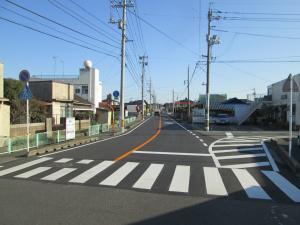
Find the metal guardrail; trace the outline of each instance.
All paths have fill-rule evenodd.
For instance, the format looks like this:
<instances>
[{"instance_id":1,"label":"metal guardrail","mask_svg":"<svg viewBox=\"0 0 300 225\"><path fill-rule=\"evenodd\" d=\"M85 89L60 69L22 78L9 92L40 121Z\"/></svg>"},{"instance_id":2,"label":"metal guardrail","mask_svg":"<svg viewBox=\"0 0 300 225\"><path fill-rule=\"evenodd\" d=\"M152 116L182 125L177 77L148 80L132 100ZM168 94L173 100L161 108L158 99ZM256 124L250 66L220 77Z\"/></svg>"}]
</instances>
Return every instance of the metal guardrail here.
<instances>
[{"instance_id":1,"label":"metal guardrail","mask_svg":"<svg viewBox=\"0 0 300 225\"><path fill-rule=\"evenodd\" d=\"M45 132L41 133L37 133L29 136L29 149L37 148L48 145L60 143L66 141L66 130L56 130L58 131ZM27 136L17 136L19 137L5 138L0 138L0 155L9 154L16 152L25 151L27 148ZM107 124L96 124L98 125L93 125L88 128L84 130L76 131L75 139L84 136L94 136L99 135L102 133L107 133L113 130L111 125ZM125 119L125 126L131 125L138 120L136 117L133 117ZM118 131L118 126L119 122L117 120L115 124L115 129L114 131Z\"/></svg>"}]
</instances>

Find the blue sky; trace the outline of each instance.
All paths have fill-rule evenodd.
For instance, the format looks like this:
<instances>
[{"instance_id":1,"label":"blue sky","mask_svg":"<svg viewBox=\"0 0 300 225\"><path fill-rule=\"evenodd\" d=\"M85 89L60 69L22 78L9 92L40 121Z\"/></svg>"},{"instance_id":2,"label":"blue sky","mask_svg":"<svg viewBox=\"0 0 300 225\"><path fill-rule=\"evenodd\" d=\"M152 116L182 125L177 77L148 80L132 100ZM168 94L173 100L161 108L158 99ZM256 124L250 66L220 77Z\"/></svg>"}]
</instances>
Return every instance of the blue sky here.
<instances>
[{"instance_id":1,"label":"blue sky","mask_svg":"<svg viewBox=\"0 0 300 225\"><path fill-rule=\"evenodd\" d=\"M151 77L156 95L159 102L172 101L172 88L180 98L186 97L187 93L184 83L187 77L187 69L188 65L193 69L197 60L206 60L198 55L206 55L206 41L208 0L191 0L187 1L177 0L136 0L139 16L148 21L181 44L177 44L142 22L143 45L139 38L136 19L129 12L128 19L128 39L135 41L127 43L128 52L133 62L136 75L140 75L140 67L135 56L142 55L146 52L149 58L149 65L146 69L146 84ZM105 95L119 89L120 77L120 63L114 58L63 42L0 20L1 37L0 52L0 60L5 63L5 76L17 78L19 71L25 68L33 74L53 74L54 68L53 56L57 57L56 74L62 74L62 59L64 62L65 74L76 75L85 59L89 59L93 61L95 67L99 68ZM234 21L222 19L213 23L216 29L230 31L226 32L213 31L213 34L219 34L222 43L213 47L213 55L218 60L263 59L280 58L275 60L300 60L300 39L257 37L233 33L238 32L290 37L300 37L300 31L299 27L300 15L253 15L221 14L230 17L257 18L281 18L296 19L290 22L250 21ZM286 77L290 73L294 74L299 73L299 63L240 63L228 64L214 63L212 66L211 93L226 93L230 97L239 97L244 98L255 88L257 93L262 94L267 93L267 86ZM120 35L116 25L109 24L110 12L109 0L73 0L107 24L105 25L84 13L69 0L56 0L81 15L90 26L96 25L105 32L109 39L91 29L53 6L46 0L11 0L21 5L95 38L103 40L119 47ZM225 12L284 13L300 13L300 2L296 0L215 0L212 5L213 9ZM15 11L65 33L76 37L114 55L120 56L119 49L106 45L71 32L13 6L5 1L0 0L1 6ZM1 16L36 28L40 30L72 40L73 39L11 13L0 7ZM205 72L198 68L191 84L191 99L196 99L198 95L205 93L205 87L201 84L206 81ZM125 93L126 101L140 98L140 84L137 84L127 71L126 76ZM114 12L114 16L118 18L118 13ZM199 54L194 54L190 50Z\"/></svg>"}]
</instances>

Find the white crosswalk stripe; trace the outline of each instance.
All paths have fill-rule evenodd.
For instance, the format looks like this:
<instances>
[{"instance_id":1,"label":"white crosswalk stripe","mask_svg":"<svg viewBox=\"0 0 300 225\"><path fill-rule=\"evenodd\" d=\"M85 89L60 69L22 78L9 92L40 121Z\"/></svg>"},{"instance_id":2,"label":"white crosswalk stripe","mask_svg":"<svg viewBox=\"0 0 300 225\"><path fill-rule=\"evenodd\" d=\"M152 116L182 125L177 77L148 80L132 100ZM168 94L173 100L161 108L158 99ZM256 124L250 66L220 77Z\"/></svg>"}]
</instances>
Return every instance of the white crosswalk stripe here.
<instances>
[{"instance_id":1,"label":"white crosswalk stripe","mask_svg":"<svg viewBox=\"0 0 300 225\"><path fill-rule=\"evenodd\" d=\"M278 172L263 170L260 175L256 179L257 173L251 174L246 167L252 167L265 166L267 162L257 162L263 164L259 165L245 164L241 165L237 164L231 165L227 168L205 167L191 168L195 165L176 165L172 165L172 175L171 179L167 184L163 178L170 173L163 173L164 170L169 171L171 165L160 163L151 163L147 168L141 167L137 167L142 163L138 162L127 162L122 165L113 161L103 161L94 166L74 164L86 169L83 171L78 168L59 168L55 167L49 162L50 166L44 165L37 167L38 164L46 162L51 159L41 158L38 161L34 160L30 162L2 170L3 174L18 172L18 174L13 174L12 177L24 179L34 179L34 176L43 177L39 180L46 181L55 181L63 183L77 183L90 185L94 185L95 182L86 183L92 179L98 184L107 186L116 187L123 181L122 185L129 188L150 191L156 191L160 190L164 193L170 192L187 194L204 193L211 196L229 196L237 191L244 191L248 198L252 198L266 200L271 200L277 196L272 196L273 188L281 190L286 198L295 202L300 203L300 189ZM201 174L201 170L203 170L203 183L193 179ZM227 180L228 178L237 180L234 186L230 186ZM105 179L95 176L99 174L109 168L105 174ZM67 181L62 177L73 177L71 180ZM191 174L193 170L198 171L192 177ZM199 185L195 190L195 185Z\"/></svg>"},{"instance_id":2,"label":"white crosswalk stripe","mask_svg":"<svg viewBox=\"0 0 300 225\"><path fill-rule=\"evenodd\" d=\"M77 162L79 164L88 164L94 161L95 160L84 159Z\"/></svg>"},{"instance_id":3,"label":"white crosswalk stripe","mask_svg":"<svg viewBox=\"0 0 300 225\"><path fill-rule=\"evenodd\" d=\"M217 158L218 160L231 159L245 158L249 158L262 157L266 156L266 154L265 153L262 153L258 154L247 154L239 155L223 156L217 156Z\"/></svg>"},{"instance_id":4,"label":"white crosswalk stripe","mask_svg":"<svg viewBox=\"0 0 300 225\"><path fill-rule=\"evenodd\" d=\"M207 194L213 195L217 195L224 196L228 195L222 179L220 174L218 170L218 168L206 167L204 167L204 173L206 188Z\"/></svg>"},{"instance_id":5,"label":"white crosswalk stripe","mask_svg":"<svg viewBox=\"0 0 300 225\"><path fill-rule=\"evenodd\" d=\"M249 198L266 199L268 200L271 199L270 197L257 182L250 174L247 170L243 169L233 169L234 174L235 174L242 186L246 192Z\"/></svg>"},{"instance_id":6,"label":"white crosswalk stripe","mask_svg":"<svg viewBox=\"0 0 300 225\"><path fill-rule=\"evenodd\" d=\"M235 164L225 165L221 167L223 168L248 168L261 167L270 166L270 163L268 162L256 162L254 163L247 163Z\"/></svg>"},{"instance_id":7,"label":"white crosswalk stripe","mask_svg":"<svg viewBox=\"0 0 300 225\"><path fill-rule=\"evenodd\" d=\"M76 168L62 168L62 169L42 178L40 179L44 180L53 181L57 180L62 177L76 170Z\"/></svg>"},{"instance_id":8,"label":"white crosswalk stripe","mask_svg":"<svg viewBox=\"0 0 300 225\"><path fill-rule=\"evenodd\" d=\"M103 171L114 163L114 161L104 161L86 171L72 179L68 182L75 183L84 183L86 182L95 176Z\"/></svg>"},{"instance_id":9,"label":"white crosswalk stripe","mask_svg":"<svg viewBox=\"0 0 300 225\"><path fill-rule=\"evenodd\" d=\"M40 158L36 160L35 160L19 165L13 167L0 171L0 176L2 176L19 171L26 168L42 163L52 159L51 157L42 157L44 158Z\"/></svg>"},{"instance_id":10,"label":"white crosswalk stripe","mask_svg":"<svg viewBox=\"0 0 300 225\"><path fill-rule=\"evenodd\" d=\"M40 167L36 168L27 172L14 176L17 178L28 178L41 173L46 171L52 168L50 167Z\"/></svg>"},{"instance_id":11,"label":"white crosswalk stripe","mask_svg":"<svg viewBox=\"0 0 300 225\"><path fill-rule=\"evenodd\" d=\"M72 158L63 158L54 162L58 163L66 163L73 160Z\"/></svg>"},{"instance_id":12,"label":"white crosswalk stripe","mask_svg":"<svg viewBox=\"0 0 300 225\"><path fill-rule=\"evenodd\" d=\"M162 170L164 166L163 164L151 164L144 173L133 186L133 188L144 189L151 189L154 183L158 177Z\"/></svg>"},{"instance_id":13,"label":"white crosswalk stripe","mask_svg":"<svg viewBox=\"0 0 300 225\"><path fill-rule=\"evenodd\" d=\"M115 186L117 185L132 171L139 165L139 163L133 162L128 162L125 164L115 172L99 184L102 185L111 186Z\"/></svg>"},{"instance_id":14,"label":"white crosswalk stripe","mask_svg":"<svg viewBox=\"0 0 300 225\"><path fill-rule=\"evenodd\" d=\"M183 192L187 193L189 190L190 171L190 166L178 165L177 165L173 176L169 190L169 191L174 192Z\"/></svg>"}]
</instances>

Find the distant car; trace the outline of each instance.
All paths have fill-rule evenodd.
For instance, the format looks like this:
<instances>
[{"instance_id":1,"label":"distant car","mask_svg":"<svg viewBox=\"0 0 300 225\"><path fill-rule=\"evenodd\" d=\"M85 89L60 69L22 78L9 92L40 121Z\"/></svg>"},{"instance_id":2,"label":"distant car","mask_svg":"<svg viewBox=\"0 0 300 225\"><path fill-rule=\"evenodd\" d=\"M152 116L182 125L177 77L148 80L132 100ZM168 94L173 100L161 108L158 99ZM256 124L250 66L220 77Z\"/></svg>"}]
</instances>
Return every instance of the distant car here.
<instances>
[{"instance_id":1,"label":"distant car","mask_svg":"<svg viewBox=\"0 0 300 225\"><path fill-rule=\"evenodd\" d=\"M215 119L216 124L229 124L230 122L230 116L227 114L219 114Z\"/></svg>"},{"instance_id":2,"label":"distant car","mask_svg":"<svg viewBox=\"0 0 300 225\"><path fill-rule=\"evenodd\" d=\"M160 112L159 111L155 111L154 114L156 116L160 116Z\"/></svg>"}]
</instances>

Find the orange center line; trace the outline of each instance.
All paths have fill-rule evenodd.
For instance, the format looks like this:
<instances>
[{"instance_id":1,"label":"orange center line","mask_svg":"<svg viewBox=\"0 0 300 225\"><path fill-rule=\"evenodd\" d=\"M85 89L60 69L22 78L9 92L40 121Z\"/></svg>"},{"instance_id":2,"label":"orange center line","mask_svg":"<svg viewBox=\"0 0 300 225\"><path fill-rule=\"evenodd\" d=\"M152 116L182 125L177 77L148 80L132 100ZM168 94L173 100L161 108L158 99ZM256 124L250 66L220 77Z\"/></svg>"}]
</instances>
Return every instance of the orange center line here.
<instances>
[{"instance_id":1,"label":"orange center line","mask_svg":"<svg viewBox=\"0 0 300 225\"><path fill-rule=\"evenodd\" d=\"M161 117L160 117L158 130L157 131L156 133L143 143L139 145L131 150L125 153L119 157L114 160L115 161L119 161L127 157L135 151L136 151L141 148L143 147L152 141L159 135L161 131L162 123Z\"/></svg>"}]
</instances>

